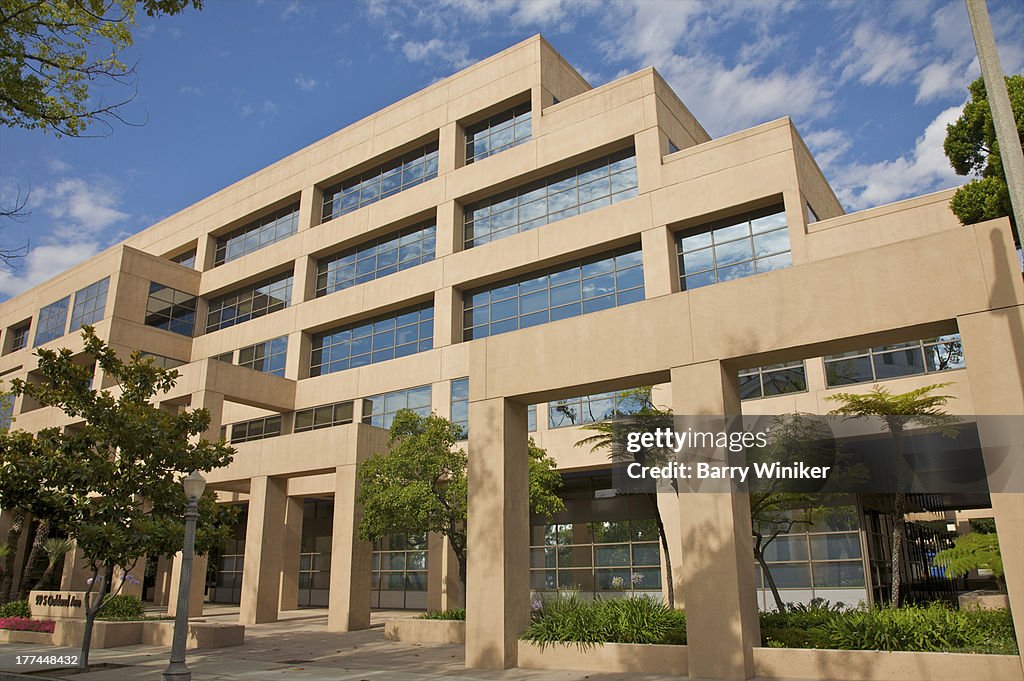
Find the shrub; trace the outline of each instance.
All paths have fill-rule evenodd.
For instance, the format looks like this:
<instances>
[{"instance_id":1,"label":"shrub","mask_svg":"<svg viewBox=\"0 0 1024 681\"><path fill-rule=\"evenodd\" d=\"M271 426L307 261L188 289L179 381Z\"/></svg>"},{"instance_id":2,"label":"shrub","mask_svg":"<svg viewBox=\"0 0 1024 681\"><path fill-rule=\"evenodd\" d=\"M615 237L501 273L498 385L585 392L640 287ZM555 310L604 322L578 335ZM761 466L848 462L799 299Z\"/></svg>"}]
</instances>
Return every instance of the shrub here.
<instances>
[{"instance_id":1,"label":"shrub","mask_svg":"<svg viewBox=\"0 0 1024 681\"><path fill-rule=\"evenodd\" d=\"M104 600L104 605L97 616L98 620L113 621L135 621L144 619L144 604L138 596L121 594L119 595L108 595Z\"/></svg>"},{"instance_id":2,"label":"shrub","mask_svg":"<svg viewBox=\"0 0 1024 681\"><path fill-rule=\"evenodd\" d=\"M765 645L771 647L812 648L824 648L829 646L827 634L823 626L833 619L850 610L841 602L833 604L826 600L817 598L811 600L809 604L790 605L788 610L781 612L770 611L760 613L760 624L762 636Z\"/></svg>"},{"instance_id":3,"label":"shrub","mask_svg":"<svg viewBox=\"0 0 1024 681\"><path fill-rule=\"evenodd\" d=\"M523 639L539 644L541 648L556 642L574 643L582 649L609 642L663 644L686 644L685 613L674 610L662 602L644 597L583 601L574 593L566 596L561 595L542 599L541 606L523 635Z\"/></svg>"},{"instance_id":4,"label":"shrub","mask_svg":"<svg viewBox=\"0 0 1024 681\"><path fill-rule=\"evenodd\" d=\"M26 631L48 633L54 633L55 623L53 620L35 620L25 617L13 616L7 617L0 617L0 629L4 629L18 631Z\"/></svg>"},{"instance_id":5,"label":"shrub","mask_svg":"<svg viewBox=\"0 0 1024 681\"><path fill-rule=\"evenodd\" d=\"M27 619L31 618L31 610L27 600L19 600L17 601L12 601L0 606L0 618L23 618Z\"/></svg>"},{"instance_id":6,"label":"shrub","mask_svg":"<svg viewBox=\"0 0 1024 681\"><path fill-rule=\"evenodd\" d=\"M466 615L465 609L457 608L453 608L439 611L431 611L419 616L419 619L458 621L465 621Z\"/></svg>"},{"instance_id":7,"label":"shrub","mask_svg":"<svg viewBox=\"0 0 1024 681\"><path fill-rule=\"evenodd\" d=\"M883 608L847 613L828 622L825 627L830 645L842 649L867 650L967 652L1015 652L1016 648L1008 612L990 611L984 613L954 610L941 603L932 603L925 606L913 606L896 609Z\"/></svg>"}]
</instances>

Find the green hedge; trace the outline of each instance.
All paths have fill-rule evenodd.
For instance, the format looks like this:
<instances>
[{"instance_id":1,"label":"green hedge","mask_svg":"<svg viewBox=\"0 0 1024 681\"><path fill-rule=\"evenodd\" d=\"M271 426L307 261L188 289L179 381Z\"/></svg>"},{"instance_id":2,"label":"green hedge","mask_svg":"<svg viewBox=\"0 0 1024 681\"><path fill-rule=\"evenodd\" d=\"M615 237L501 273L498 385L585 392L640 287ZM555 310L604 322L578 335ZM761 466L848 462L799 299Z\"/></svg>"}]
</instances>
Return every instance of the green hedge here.
<instances>
[{"instance_id":1,"label":"green hedge","mask_svg":"<svg viewBox=\"0 0 1024 681\"><path fill-rule=\"evenodd\" d=\"M907 606L900 608L846 609L824 606L805 608L783 613L760 613L763 644L770 647L825 648L851 650L869 650L1017 654L1012 618L1008 610L982 611L957 610L941 603L932 603L924 606Z\"/></svg>"},{"instance_id":2,"label":"green hedge","mask_svg":"<svg viewBox=\"0 0 1024 681\"><path fill-rule=\"evenodd\" d=\"M441 620L454 621L465 621L466 615L466 609L454 608L440 611L431 611L419 616L419 619Z\"/></svg>"},{"instance_id":3,"label":"green hedge","mask_svg":"<svg viewBox=\"0 0 1024 681\"><path fill-rule=\"evenodd\" d=\"M104 600L104 605L97 616L98 620L113 621L136 621L144 619L144 604L138 596L121 594L112 596L108 595Z\"/></svg>"},{"instance_id":4,"label":"green hedge","mask_svg":"<svg viewBox=\"0 0 1024 681\"><path fill-rule=\"evenodd\" d=\"M522 635L522 639L536 643L542 648L557 642L573 643L583 649L606 643L686 644L685 613L672 609L662 602L643 597L635 598L597 599L590 601L580 599L576 593L544 598L538 610L534 613L532 622Z\"/></svg>"},{"instance_id":5,"label":"green hedge","mask_svg":"<svg viewBox=\"0 0 1024 681\"><path fill-rule=\"evenodd\" d=\"M31 610L27 600L17 600L8 602L0 607L0 618L14 617L31 618Z\"/></svg>"}]
</instances>

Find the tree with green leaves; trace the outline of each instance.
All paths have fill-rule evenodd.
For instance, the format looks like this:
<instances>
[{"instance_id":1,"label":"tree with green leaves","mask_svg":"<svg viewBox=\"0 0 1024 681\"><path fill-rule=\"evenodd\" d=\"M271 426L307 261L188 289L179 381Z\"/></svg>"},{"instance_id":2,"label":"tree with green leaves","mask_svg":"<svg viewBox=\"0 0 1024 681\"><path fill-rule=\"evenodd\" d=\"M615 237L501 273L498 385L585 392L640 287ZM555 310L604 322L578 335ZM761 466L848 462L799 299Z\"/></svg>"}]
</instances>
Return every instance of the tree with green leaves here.
<instances>
[{"instance_id":1,"label":"tree with green leaves","mask_svg":"<svg viewBox=\"0 0 1024 681\"><path fill-rule=\"evenodd\" d=\"M0 126L45 130L57 135L82 136L96 123L106 124L109 119L123 120L118 110L133 97L107 102L100 95L104 87L131 84L134 70L120 61L120 54L133 44L132 31L139 8L152 17L177 14L190 6L201 10L203 0L0 0Z\"/></svg>"},{"instance_id":2,"label":"tree with green leaves","mask_svg":"<svg viewBox=\"0 0 1024 681\"><path fill-rule=\"evenodd\" d=\"M957 190L950 204L953 211L964 225L1007 216L1013 221L1012 209L991 111L983 78L979 77L968 87L971 97L959 118L947 127L944 150L956 174L979 176ZM1006 76L1007 89L1020 141L1024 142L1024 75ZM1020 244L1019 225L1014 225L1016 242Z\"/></svg>"},{"instance_id":3,"label":"tree with green leaves","mask_svg":"<svg viewBox=\"0 0 1024 681\"><path fill-rule=\"evenodd\" d=\"M776 463L787 465L799 462L809 466L827 466L832 470L823 490L819 482L811 480L801 483L792 479L770 478L756 480L751 483L750 500L754 553L779 612L785 612L786 608L766 558L767 549L780 535L791 533L794 527L811 525L831 508L837 492L846 492L855 484L866 479L868 472L863 465L852 463L835 441L829 428L819 419L810 414L789 413L773 416L764 431L767 441L764 447L747 448L747 464Z\"/></svg>"},{"instance_id":4,"label":"tree with green leaves","mask_svg":"<svg viewBox=\"0 0 1024 681\"><path fill-rule=\"evenodd\" d=\"M110 120L126 122L121 114L122 107L134 98L134 67L122 63L120 55L134 43L132 33L139 8L151 17L177 14L190 7L202 9L202 0L0 0L0 126L41 130L60 136L87 137L96 125L110 127ZM21 193L19 186L18 195L0 208L0 217L19 221L29 216L28 203L30 192ZM0 248L0 266L11 267L29 251L26 245ZM103 93L120 89L124 95L111 101L104 99Z\"/></svg>"},{"instance_id":5,"label":"tree with green leaves","mask_svg":"<svg viewBox=\"0 0 1024 681\"><path fill-rule=\"evenodd\" d=\"M28 396L44 407L56 407L77 422L70 428L46 428L34 434L16 430L0 434L0 506L22 510L50 523L53 530L74 540L92 574L86 597L86 622L79 665L87 669L94 621L105 605L108 593L117 593L124 584L111 584L115 567L127 576L134 570L141 555L171 556L182 549L186 501L180 479L192 471L207 471L230 464L234 451L222 441L212 442L197 437L208 429L211 415L205 410L167 410L152 402L171 390L179 373L155 365L136 351L126 363L86 325L83 329L84 353L117 388L95 390L92 362L83 363L68 350L36 350L42 382L12 381L15 394ZM226 540L235 515L232 509L216 505L215 493L209 490L200 501L197 552L204 553Z\"/></svg>"},{"instance_id":6,"label":"tree with green leaves","mask_svg":"<svg viewBox=\"0 0 1024 681\"><path fill-rule=\"evenodd\" d=\"M394 533L423 534L431 532L447 537L458 562L460 582L465 589L467 562L467 453L457 445L462 436L462 427L436 414L421 416L411 410L403 409L396 414L389 431L388 452L376 455L358 464L359 491L358 502L362 505L363 514L358 530L360 540L374 541ZM549 517L565 508L556 491L562 484L554 460L530 438L528 445L529 467L529 500L531 512Z\"/></svg>"},{"instance_id":7,"label":"tree with green leaves","mask_svg":"<svg viewBox=\"0 0 1024 681\"><path fill-rule=\"evenodd\" d=\"M620 392L619 402L629 404L630 408L612 419L585 424L582 428L596 433L575 442L576 447L590 446L592 452L606 451L611 462L619 464L636 462L645 467L666 465L672 454L671 449L645 448L634 454L627 451L627 439L631 433L653 432L657 430L675 427L671 408L656 406L653 401L653 388L649 385ZM647 492L659 535L663 559L666 567L667 603L675 608L675 597L667 535L659 507L656 492ZM678 492L676 481L671 480L673 487Z\"/></svg>"},{"instance_id":8,"label":"tree with green leaves","mask_svg":"<svg viewBox=\"0 0 1024 681\"><path fill-rule=\"evenodd\" d=\"M1003 564L997 535L973 532L957 537L954 547L937 552L934 558L934 564L943 567L950 576L966 576L971 570L986 569L991 571L996 580L1001 593L1006 593Z\"/></svg>"},{"instance_id":9,"label":"tree with green leaves","mask_svg":"<svg viewBox=\"0 0 1024 681\"><path fill-rule=\"evenodd\" d=\"M905 456L905 439L911 427L919 433L937 432L946 437L956 437L959 432L955 425L960 421L942 409L952 397L931 393L948 386L950 382L925 386L905 393L894 394L886 388L875 385L871 391L864 393L836 393L826 398L842 404L830 413L853 419L881 419L883 429L890 434L894 449L896 491L893 497L893 519L891 565L891 605L898 608L901 603L901 588L907 490L913 490L914 477Z\"/></svg>"}]
</instances>

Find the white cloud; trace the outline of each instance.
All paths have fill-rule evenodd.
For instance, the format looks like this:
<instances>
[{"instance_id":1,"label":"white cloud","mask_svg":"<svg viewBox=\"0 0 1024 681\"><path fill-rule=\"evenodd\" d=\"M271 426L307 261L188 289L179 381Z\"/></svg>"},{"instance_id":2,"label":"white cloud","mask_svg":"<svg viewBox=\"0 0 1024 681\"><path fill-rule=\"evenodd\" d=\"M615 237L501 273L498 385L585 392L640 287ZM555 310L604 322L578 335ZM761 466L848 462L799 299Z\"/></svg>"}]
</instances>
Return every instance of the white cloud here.
<instances>
[{"instance_id":1,"label":"white cloud","mask_svg":"<svg viewBox=\"0 0 1024 681\"><path fill-rule=\"evenodd\" d=\"M203 92L202 89L196 86L186 85L179 88L179 93L183 95L194 96L202 96Z\"/></svg>"},{"instance_id":2,"label":"white cloud","mask_svg":"<svg viewBox=\"0 0 1024 681\"><path fill-rule=\"evenodd\" d=\"M255 104L249 103L243 105L240 110L241 117L249 117L259 113L262 117L269 118L277 114L279 108L277 104L271 100L267 99L260 103Z\"/></svg>"},{"instance_id":3,"label":"white cloud","mask_svg":"<svg viewBox=\"0 0 1024 681\"><path fill-rule=\"evenodd\" d=\"M821 130L813 130L804 135L803 138L822 171L827 173L852 146L852 141L846 131L836 128L830 128Z\"/></svg>"},{"instance_id":4,"label":"white cloud","mask_svg":"<svg viewBox=\"0 0 1024 681\"><path fill-rule=\"evenodd\" d=\"M303 74L297 74L294 79L295 84L301 90L305 92L309 92L315 89L318 85L318 81L311 77L304 76Z\"/></svg>"},{"instance_id":5,"label":"white cloud","mask_svg":"<svg viewBox=\"0 0 1024 681\"><path fill-rule=\"evenodd\" d=\"M914 195L929 192L962 184L965 179L954 173L943 151L943 143L946 133L946 126L958 118L963 108L961 104L942 111L928 125L910 152L893 160L885 160L871 164L851 163L840 166L833 182L838 197L847 208L858 210L899 200Z\"/></svg>"},{"instance_id":6,"label":"white cloud","mask_svg":"<svg viewBox=\"0 0 1024 681\"><path fill-rule=\"evenodd\" d=\"M840 63L845 64L840 77L844 80L855 79L866 85L882 84L887 85L895 85L904 81L916 73L918 66L918 47L907 34L885 32L873 21L866 21L857 25L853 31L849 44L840 57Z\"/></svg>"},{"instance_id":7,"label":"white cloud","mask_svg":"<svg viewBox=\"0 0 1024 681\"><path fill-rule=\"evenodd\" d=\"M93 241L76 241L68 243L42 245L31 249L13 271L0 270L0 294L11 296L19 294L70 268L101 251L99 242Z\"/></svg>"},{"instance_id":8,"label":"white cloud","mask_svg":"<svg viewBox=\"0 0 1024 681\"><path fill-rule=\"evenodd\" d=\"M425 41L406 41L402 46L402 51L408 60L414 62L422 62L434 60L449 64L457 68L463 68L473 62L468 56L468 46L462 43L454 43L435 38Z\"/></svg>"},{"instance_id":9,"label":"white cloud","mask_svg":"<svg viewBox=\"0 0 1024 681\"><path fill-rule=\"evenodd\" d=\"M43 236L30 236L28 253L16 262L13 270L0 270L0 295L16 295L71 267L106 248L109 244L126 236L117 226L132 217L120 208L123 202L122 191L115 183L105 178L62 177L50 183L34 188L30 196L31 226L26 220L25 227L11 230L10 244L25 238L17 233ZM5 187L5 193L10 195L11 187ZM64 173L71 168L64 163Z\"/></svg>"},{"instance_id":10,"label":"white cloud","mask_svg":"<svg viewBox=\"0 0 1024 681\"><path fill-rule=\"evenodd\" d=\"M48 165L51 171L57 174L65 174L71 171L74 168L69 164L59 159L54 158L49 160Z\"/></svg>"},{"instance_id":11,"label":"white cloud","mask_svg":"<svg viewBox=\"0 0 1024 681\"><path fill-rule=\"evenodd\" d=\"M63 238L80 238L83 232L98 232L128 218L129 214L118 209L122 201L119 191L113 183L103 180L88 181L84 179L71 177L59 180L51 184L41 186L32 193L32 205L41 207L42 211L54 220L56 226L53 232Z\"/></svg>"}]
</instances>

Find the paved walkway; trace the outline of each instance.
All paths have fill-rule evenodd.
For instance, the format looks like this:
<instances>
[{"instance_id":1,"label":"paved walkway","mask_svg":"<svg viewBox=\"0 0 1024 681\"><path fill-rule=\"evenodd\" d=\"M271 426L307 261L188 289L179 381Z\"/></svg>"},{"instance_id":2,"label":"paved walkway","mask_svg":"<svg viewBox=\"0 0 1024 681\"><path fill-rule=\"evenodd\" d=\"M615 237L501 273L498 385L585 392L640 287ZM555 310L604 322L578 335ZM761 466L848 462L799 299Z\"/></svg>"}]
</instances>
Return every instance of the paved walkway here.
<instances>
[{"instance_id":1,"label":"paved walkway","mask_svg":"<svg viewBox=\"0 0 1024 681\"><path fill-rule=\"evenodd\" d=\"M275 623L246 626L246 643L242 646L203 651L190 651L187 660L195 681L260 681L272 679L293 679L309 681L428 681L443 679L457 679L463 681L501 679L524 681L598 681L680 679L669 676L515 669L502 671L468 670L464 667L464 647L460 645L394 642L383 639L383 620L398 616L414 616L408 611L373 611L370 630L347 633L328 632L326 610L299 610L283 613L284 619ZM67 677L76 681L127 681L158 680L170 654L168 648L140 645L92 651L90 662L94 664L109 663L127 666ZM74 649L6 643L0 645L0 681L12 678L7 674L46 670L46 665L26 666L16 664L16 655L57 655L78 654ZM214 605L200 619L208 621L236 622L238 609Z\"/></svg>"}]
</instances>

